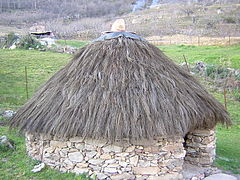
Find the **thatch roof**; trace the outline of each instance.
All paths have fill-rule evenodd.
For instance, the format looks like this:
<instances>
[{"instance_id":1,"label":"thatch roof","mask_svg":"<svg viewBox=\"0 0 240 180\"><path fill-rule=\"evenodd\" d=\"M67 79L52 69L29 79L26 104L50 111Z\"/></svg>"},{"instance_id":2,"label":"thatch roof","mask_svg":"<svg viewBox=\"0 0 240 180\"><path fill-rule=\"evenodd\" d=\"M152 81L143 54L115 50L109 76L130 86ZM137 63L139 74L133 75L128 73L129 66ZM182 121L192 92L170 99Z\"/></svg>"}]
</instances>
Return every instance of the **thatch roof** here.
<instances>
[{"instance_id":1,"label":"thatch roof","mask_svg":"<svg viewBox=\"0 0 240 180\"><path fill-rule=\"evenodd\" d=\"M176 65L156 47L144 41L123 37L116 38L92 43L80 49L79 53L62 69L59 71L41 87L39 91L20 109L11 121L11 127L20 127L21 130L33 133L41 133L59 136L60 137L72 137L77 136L96 139L103 138L113 141L121 140L126 138L134 140L147 139L151 139L158 136L168 136L180 135L184 136L190 131L197 128L213 128L218 122L224 124L230 124L229 116L222 105L212 96L190 75Z\"/></svg>"}]
</instances>

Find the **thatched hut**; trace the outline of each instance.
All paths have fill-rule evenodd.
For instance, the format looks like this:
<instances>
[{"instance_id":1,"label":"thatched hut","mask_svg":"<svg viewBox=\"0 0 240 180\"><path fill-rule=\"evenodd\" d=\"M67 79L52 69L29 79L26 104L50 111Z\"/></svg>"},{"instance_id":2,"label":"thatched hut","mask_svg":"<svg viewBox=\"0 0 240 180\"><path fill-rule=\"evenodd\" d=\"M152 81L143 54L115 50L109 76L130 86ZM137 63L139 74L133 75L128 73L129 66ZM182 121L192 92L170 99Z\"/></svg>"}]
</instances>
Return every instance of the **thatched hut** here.
<instances>
[{"instance_id":1,"label":"thatched hut","mask_svg":"<svg viewBox=\"0 0 240 180\"><path fill-rule=\"evenodd\" d=\"M135 34L124 32L112 32L104 35L92 43L80 49L78 54L62 69L46 82L39 90L17 113L11 121L11 127L18 127L26 133L26 140L28 153L31 157L40 160L53 167L62 171L69 171L79 173L88 172L92 174L96 174L99 179L109 178L114 179L125 179L144 178L155 179L159 177L181 179L181 173L184 160L199 165L209 165L213 162L215 151L215 137L214 128L217 123L230 124L229 117L223 106L200 85L191 75L180 68L160 50Z\"/></svg>"}]
</instances>

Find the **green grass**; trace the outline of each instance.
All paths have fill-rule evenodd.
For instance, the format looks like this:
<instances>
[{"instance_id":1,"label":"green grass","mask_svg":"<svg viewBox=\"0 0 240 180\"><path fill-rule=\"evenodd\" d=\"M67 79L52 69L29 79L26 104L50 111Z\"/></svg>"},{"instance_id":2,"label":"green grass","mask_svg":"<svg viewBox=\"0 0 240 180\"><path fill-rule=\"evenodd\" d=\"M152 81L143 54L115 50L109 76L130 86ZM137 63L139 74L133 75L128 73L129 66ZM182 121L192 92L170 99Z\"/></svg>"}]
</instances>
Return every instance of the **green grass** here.
<instances>
[{"instance_id":1,"label":"green grass","mask_svg":"<svg viewBox=\"0 0 240 180\"><path fill-rule=\"evenodd\" d=\"M42 179L63 180L67 179L72 180L79 180L90 179L83 175L80 176L73 173L61 173L55 170L53 170L47 167L42 170L41 172L35 173L31 172L31 170L34 166L38 164L39 162L35 160L33 160L27 156L26 151L24 139L23 135L19 134L15 131L9 131L7 127L1 127L0 125L0 136L5 135L7 135L10 139L14 140L16 146L16 150L1 151L1 148L0 151L0 179L5 180L19 179L23 180L36 179Z\"/></svg>"},{"instance_id":2,"label":"green grass","mask_svg":"<svg viewBox=\"0 0 240 180\"><path fill-rule=\"evenodd\" d=\"M11 109L15 110L25 103L27 99L26 97L24 69L26 65L28 70L29 94L30 98L35 91L57 71L63 67L71 58L72 56L68 54L62 54L50 52L29 51L23 50L0 50L0 75L1 79L0 84L0 109ZM18 134L14 131L9 132L7 127L0 126L0 135L6 135L15 141L17 146L17 151L1 152L0 150L0 180L3 176L6 179L79 179L83 176L76 176L73 174L63 174L47 168L42 172L34 174L30 171L37 162L28 157L25 152L25 148L24 137ZM240 173L240 108L240 102L235 101L230 99L228 103L228 110L235 125L228 129L218 126L217 129L217 158L215 162L216 165L226 170L230 170L236 173ZM233 59L230 67L239 67L239 63L237 63L233 66L234 62L239 60L239 56L236 51L239 50L240 46L222 47L203 47L181 46L169 46L165 47L159 47L168 55L178 62L182 62L182 54L185 54L189 61L189 62L202 61L212 64L219 64L218 58L227 56L229 59ZM223 102L223 95L218 93L214 93L214 96L222 102ZM0 121L7 121L1 118L0 118Z\"/></svg>"},{"instance_id":3,"label":"green grass","mask_svg":"<svg viewBox=\"0 0 240 180\"><path fill-rule=\"evenodd\" d=\"M240 122L240 102L236 101L228 100L227 107L229 113L233 122L233 126L228 128L229 129L221 127L223 126L218 126L217 129L217 157L215 163L216 166L220 167L225 170L231 170L233 173L240 174ZM219 101L223 103L223 96L222 94L214 93L214 95Z\"/></svg>"},{"instance_id":4,"label":"green grass","mask_svg":"<svg viewBox=\"0 0 240 180\"><path fill-rule=\"evenodd\" d=\"M57 40L56 42L61 45L65 46L66 45L78 48L80 48L84 46L89 43L88 41L84 41L70 40Z\"/></svg>"},{"instance_id":5,"label":"green grass","mask_svg":"<svg viewBox=\"0 0 240 180\"><path fill-rule=\"evenodd\" d=\"M193 64L200 61L207 63L207 64L220 65L220 64L224 66L233 68L240 69L240 45L228 46L199 46L179 45L170 45L166 46L158 46L165 54L172 58L175 62L180 63L184 62L183 54L187 57L187 62ZM67 45L78 48L82 47L90 42L85 41L85 42L74 40L59 40L56 42L62 45Z\"/></svg>"},{"instance_id":6,"label":"green grass","mask_svg":"<svg viewBox=\"0 0 240 180\"><path fill-rule=\"evenodd\" d=\"M215 165L225 170L229 170L233 172L233 173L240 174L240 148L239 143L240 145L240 138L239 140L240 134L240 127L238 126L234 126L228 129L220 127L217 128L217 149L216 154L217 152L217 157L215 161Z\"/></svg>"},{"instance_id":7,"label":"green grass","mask_svg":"<svg viewBox=\"0 0 240 180\"><path fill-rule=\"evenodd\" d=\"M217 46L193 46L179 45L175 46L174 45L170 46L159 46L159 48L176 62L180 63L184 62L183 54L184 56L185 54L188 63L195 63L200 61L204 62L208 64L221 65L233 68L240 69L240 45L230 46L221 47Z\"/></svg>"},{"instance_id":8,"label":"green grass","mask_svg":"<svg viewBox=\"0 0 240 180\"><path fill-rule=\"evenodd\" d=\"M15 109L24 103L27 99L26 94L25 71L25 66L27 67L29 96L30 98L34 92L49 78L58 70L64 66L68 62L71 57L69 54L62 54L50 52L29 51L21 50L0 50L0 65L1 63L0 71L0 75L1 79L0 84L0 108L11 109Z\"/></svg>"}]
</instances>

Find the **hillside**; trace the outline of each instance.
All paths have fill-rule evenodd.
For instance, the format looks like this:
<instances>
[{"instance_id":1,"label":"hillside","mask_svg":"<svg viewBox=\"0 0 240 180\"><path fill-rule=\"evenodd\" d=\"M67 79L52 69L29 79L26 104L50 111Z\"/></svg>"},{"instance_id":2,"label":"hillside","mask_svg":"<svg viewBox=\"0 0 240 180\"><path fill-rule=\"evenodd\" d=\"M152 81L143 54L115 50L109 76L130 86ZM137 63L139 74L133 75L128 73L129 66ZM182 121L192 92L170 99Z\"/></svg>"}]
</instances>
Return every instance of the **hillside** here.
<instances>
[{"instance_id":1,"label":"hillside","mask_svg":"<svg viewBox=\"0 0 240 180\"><path fill-rule=\"evenodd\" d=\"M29 28L34 25L44 25L49 30L53 31L55 35L61 38L76 39L91 39L99 36L100 32L109 29L112 22L117 18L124 18L127 23L127 30L136 32L144 37L155 36L164 36L168 35L181 34L193 36L216 36L220 37L229 36L240 36L240 0L211 0L209 1L203 0L118 0L66 0L56 1L58 0L45 0L43 1L33 0L14 1L0 0L0 35L5 34L11 31L15 31L21 34L28 32ZM157 5L151 6L155 1Z\"/></svg>"},{"instance_id":2,"label":"hillside","mask_svg":"<svg viewBox=\"0 0 240 180\"><path fill-rule=\"evenodd\" d=\"M197 3L190 4L182 3L176 3L174 4L160 4L152 8L147 9L126 15L121 17L127 20L128 24L130 24L130 29L133 31L139 32L145 36L162 35L184 34L187 35L214 36L240 36L240 4L219 4L205 5Z\"/></svg>"}]
</instances>

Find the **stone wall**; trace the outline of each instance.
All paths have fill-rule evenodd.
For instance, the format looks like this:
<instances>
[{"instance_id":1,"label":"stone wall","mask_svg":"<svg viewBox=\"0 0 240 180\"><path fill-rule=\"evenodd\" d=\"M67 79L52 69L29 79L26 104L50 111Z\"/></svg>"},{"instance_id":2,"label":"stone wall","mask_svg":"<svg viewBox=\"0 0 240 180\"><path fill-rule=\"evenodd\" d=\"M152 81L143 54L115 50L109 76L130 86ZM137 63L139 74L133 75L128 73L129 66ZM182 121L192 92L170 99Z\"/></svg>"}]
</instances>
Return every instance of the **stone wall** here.
<instances>
[{"instance_id":1,"label":"stone wall","mask_svg":"<svg viewBox=\"0 0 240 180\"><path fill-rule=\"evenodd\" d=\"M206 129L204 130L196 130L190 133L186 136L186 143L185 147L186 151L186 155L185 160L192 164L194 164L200 166L211 166L215 158L216 142L215 132L214 130Z\"/></svg>"},{"instance_id":2,"label":"stone wall","mask_svg":"<svg viewBox=\"0 0 240 180\"><path fill-rule=\"evenodd\" d=\"M109 144L105 141L93 140L84 140L81 138L73 138L61 141L51 137L35 136L27 133L26 138L27 150L29 155L35 159L40 160L55 169L65 172L74 172L78 174L83 173L89 173L89 175L96 175L98 179L155 179L162 179L160 180L169 179L182 179L182 168L185 155L185 151L183 147L183 138L168 139L162 138L157 139L150 143L137 143L139 145L126 143L119 145L115 144L113 145Z\"/></svg>"}]
</instances>

